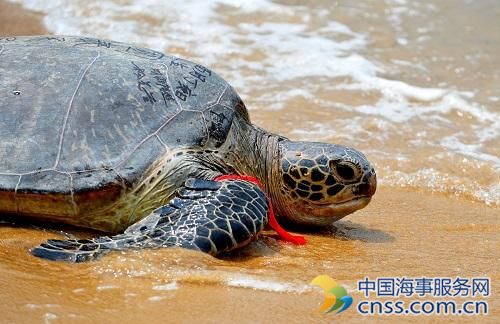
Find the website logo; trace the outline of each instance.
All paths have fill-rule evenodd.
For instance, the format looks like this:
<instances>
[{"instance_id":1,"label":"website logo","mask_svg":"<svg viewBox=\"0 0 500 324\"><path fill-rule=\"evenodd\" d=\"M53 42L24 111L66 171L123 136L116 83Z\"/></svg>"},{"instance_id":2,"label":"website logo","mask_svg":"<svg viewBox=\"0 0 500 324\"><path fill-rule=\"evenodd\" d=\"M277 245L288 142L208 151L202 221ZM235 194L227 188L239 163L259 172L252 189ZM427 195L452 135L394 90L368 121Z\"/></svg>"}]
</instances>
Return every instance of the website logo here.
<instances>
[{"instance_id":1,"label":"website logo","mask_svg":"<svg viewBox=\"0 0 500 324\"><path fill-rule=\"evenodd\" d=\"M352 297L348 295L348 294L345 288L337 284L335 280L330 277L326 275L319 275L312 280L309 284L315 285L321 287L324 291L324 301L319 310L325 313L329 313L333 312L337 310L337 314L343 312L352 305L353 301Z\"/></svg>"}]
</instances>

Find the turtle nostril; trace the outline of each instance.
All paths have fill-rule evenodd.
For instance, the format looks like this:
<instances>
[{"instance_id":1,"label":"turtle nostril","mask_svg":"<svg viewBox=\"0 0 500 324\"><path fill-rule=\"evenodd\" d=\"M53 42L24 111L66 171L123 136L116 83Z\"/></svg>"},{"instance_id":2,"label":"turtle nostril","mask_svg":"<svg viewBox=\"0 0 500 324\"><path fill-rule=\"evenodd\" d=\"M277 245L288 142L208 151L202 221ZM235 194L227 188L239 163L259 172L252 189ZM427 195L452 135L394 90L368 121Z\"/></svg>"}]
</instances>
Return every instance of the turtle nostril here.
<instances>
[{"instance_id":1,"label":"turtle nostril","mask_svg":"<svg viewBox=\"0 0 500 324\"><path fill-rule=\"evenodd\" d=\"M355 172L351 166L344 164L338 164L336 167L337 174L342 178L345 180L351 180L354 178Z\"/></svg>"}]
</instances>

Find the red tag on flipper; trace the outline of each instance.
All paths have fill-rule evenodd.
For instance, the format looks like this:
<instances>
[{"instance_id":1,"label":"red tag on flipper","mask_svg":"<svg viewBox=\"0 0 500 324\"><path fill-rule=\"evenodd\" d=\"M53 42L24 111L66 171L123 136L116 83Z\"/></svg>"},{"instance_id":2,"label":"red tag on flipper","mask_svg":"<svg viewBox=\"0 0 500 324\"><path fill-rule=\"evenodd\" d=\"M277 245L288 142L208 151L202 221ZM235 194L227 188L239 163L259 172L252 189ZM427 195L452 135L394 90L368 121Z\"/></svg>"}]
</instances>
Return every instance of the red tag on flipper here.
<instances>
[{"instance_id":1,"label":"red tag on flipper","mask_svg":"<svg viewBox=\"0 0 500 324\"><path fill-rule=\"evenodd\" d=\"M302 245L306 244L306 239L302 236L297 235L293 235L289 233L284 229L280 226L275 217L272 203L268 195L266 194L269 206L269 226L274 229L282 240L292 243L296 245ZM223 175L214 179L214 181L233 180L242 180L250 182L255 184L264 190L263 186L257 178L251 176L241 175Z\"/></svg>"}]
</instances>

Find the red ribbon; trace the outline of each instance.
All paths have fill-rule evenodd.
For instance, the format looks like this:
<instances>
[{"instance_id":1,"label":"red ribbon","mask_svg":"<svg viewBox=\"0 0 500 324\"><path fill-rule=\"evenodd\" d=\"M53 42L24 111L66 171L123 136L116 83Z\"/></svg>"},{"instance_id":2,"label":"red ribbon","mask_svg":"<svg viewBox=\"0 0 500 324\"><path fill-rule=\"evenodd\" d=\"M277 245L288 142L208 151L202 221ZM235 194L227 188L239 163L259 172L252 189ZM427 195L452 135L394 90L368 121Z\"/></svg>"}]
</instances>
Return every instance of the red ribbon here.
<instances>
[{"instance_id":1,"label":"red ribbon","mask_svg":"<svg viewBox=\"0 0 500 324\"><path fill-rule=\"evenodd\" d=\"M268 201L269 207L269 223L270 227L274 229L282 240L292 243L296 245L302 245L306 244L306 239L302 236L297 235L293 235L289 233L284 229L280 226L275 217L272 203L269 197L266 192L266 197ZM214 179L215 181L234 180L241 180L253 183L260 187L264 191L263 185L261 183L257 178L251 176L241 175L223 175Z\"/></svg>"}]
</instances>

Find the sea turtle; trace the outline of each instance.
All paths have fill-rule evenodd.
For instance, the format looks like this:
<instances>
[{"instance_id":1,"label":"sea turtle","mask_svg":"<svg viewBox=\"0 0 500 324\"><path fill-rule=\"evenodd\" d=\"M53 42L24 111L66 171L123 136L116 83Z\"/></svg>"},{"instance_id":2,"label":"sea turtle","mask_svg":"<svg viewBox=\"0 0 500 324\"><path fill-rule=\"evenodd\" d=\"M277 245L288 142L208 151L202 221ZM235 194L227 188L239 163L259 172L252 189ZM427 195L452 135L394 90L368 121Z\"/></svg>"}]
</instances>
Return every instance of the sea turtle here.
<instances>
[{"instance_id":1,"label":"sea turtle","mask_svg":"<svg viewBox=\"0 0 500 324\"><path fill-rule=\"evenodd\" d=\"M240 247L255 239L268 222L275 222L271 212L273 204L280 222L319 226L329 224L368 204L376 188L376 172L363 154L354 149L339 145L311 142L295 142L252 125L245 106L232 87L216 74L202 65L151 50L123 43L84 37L39 36L0 38L0 214L10 214L15 217L70 224L117 234L84 240L51 240L30 251L37 257L78 262L94 259L102 253L113 250L175 246L200 250L214 255Z\"/></svg>"}]
</instances>

